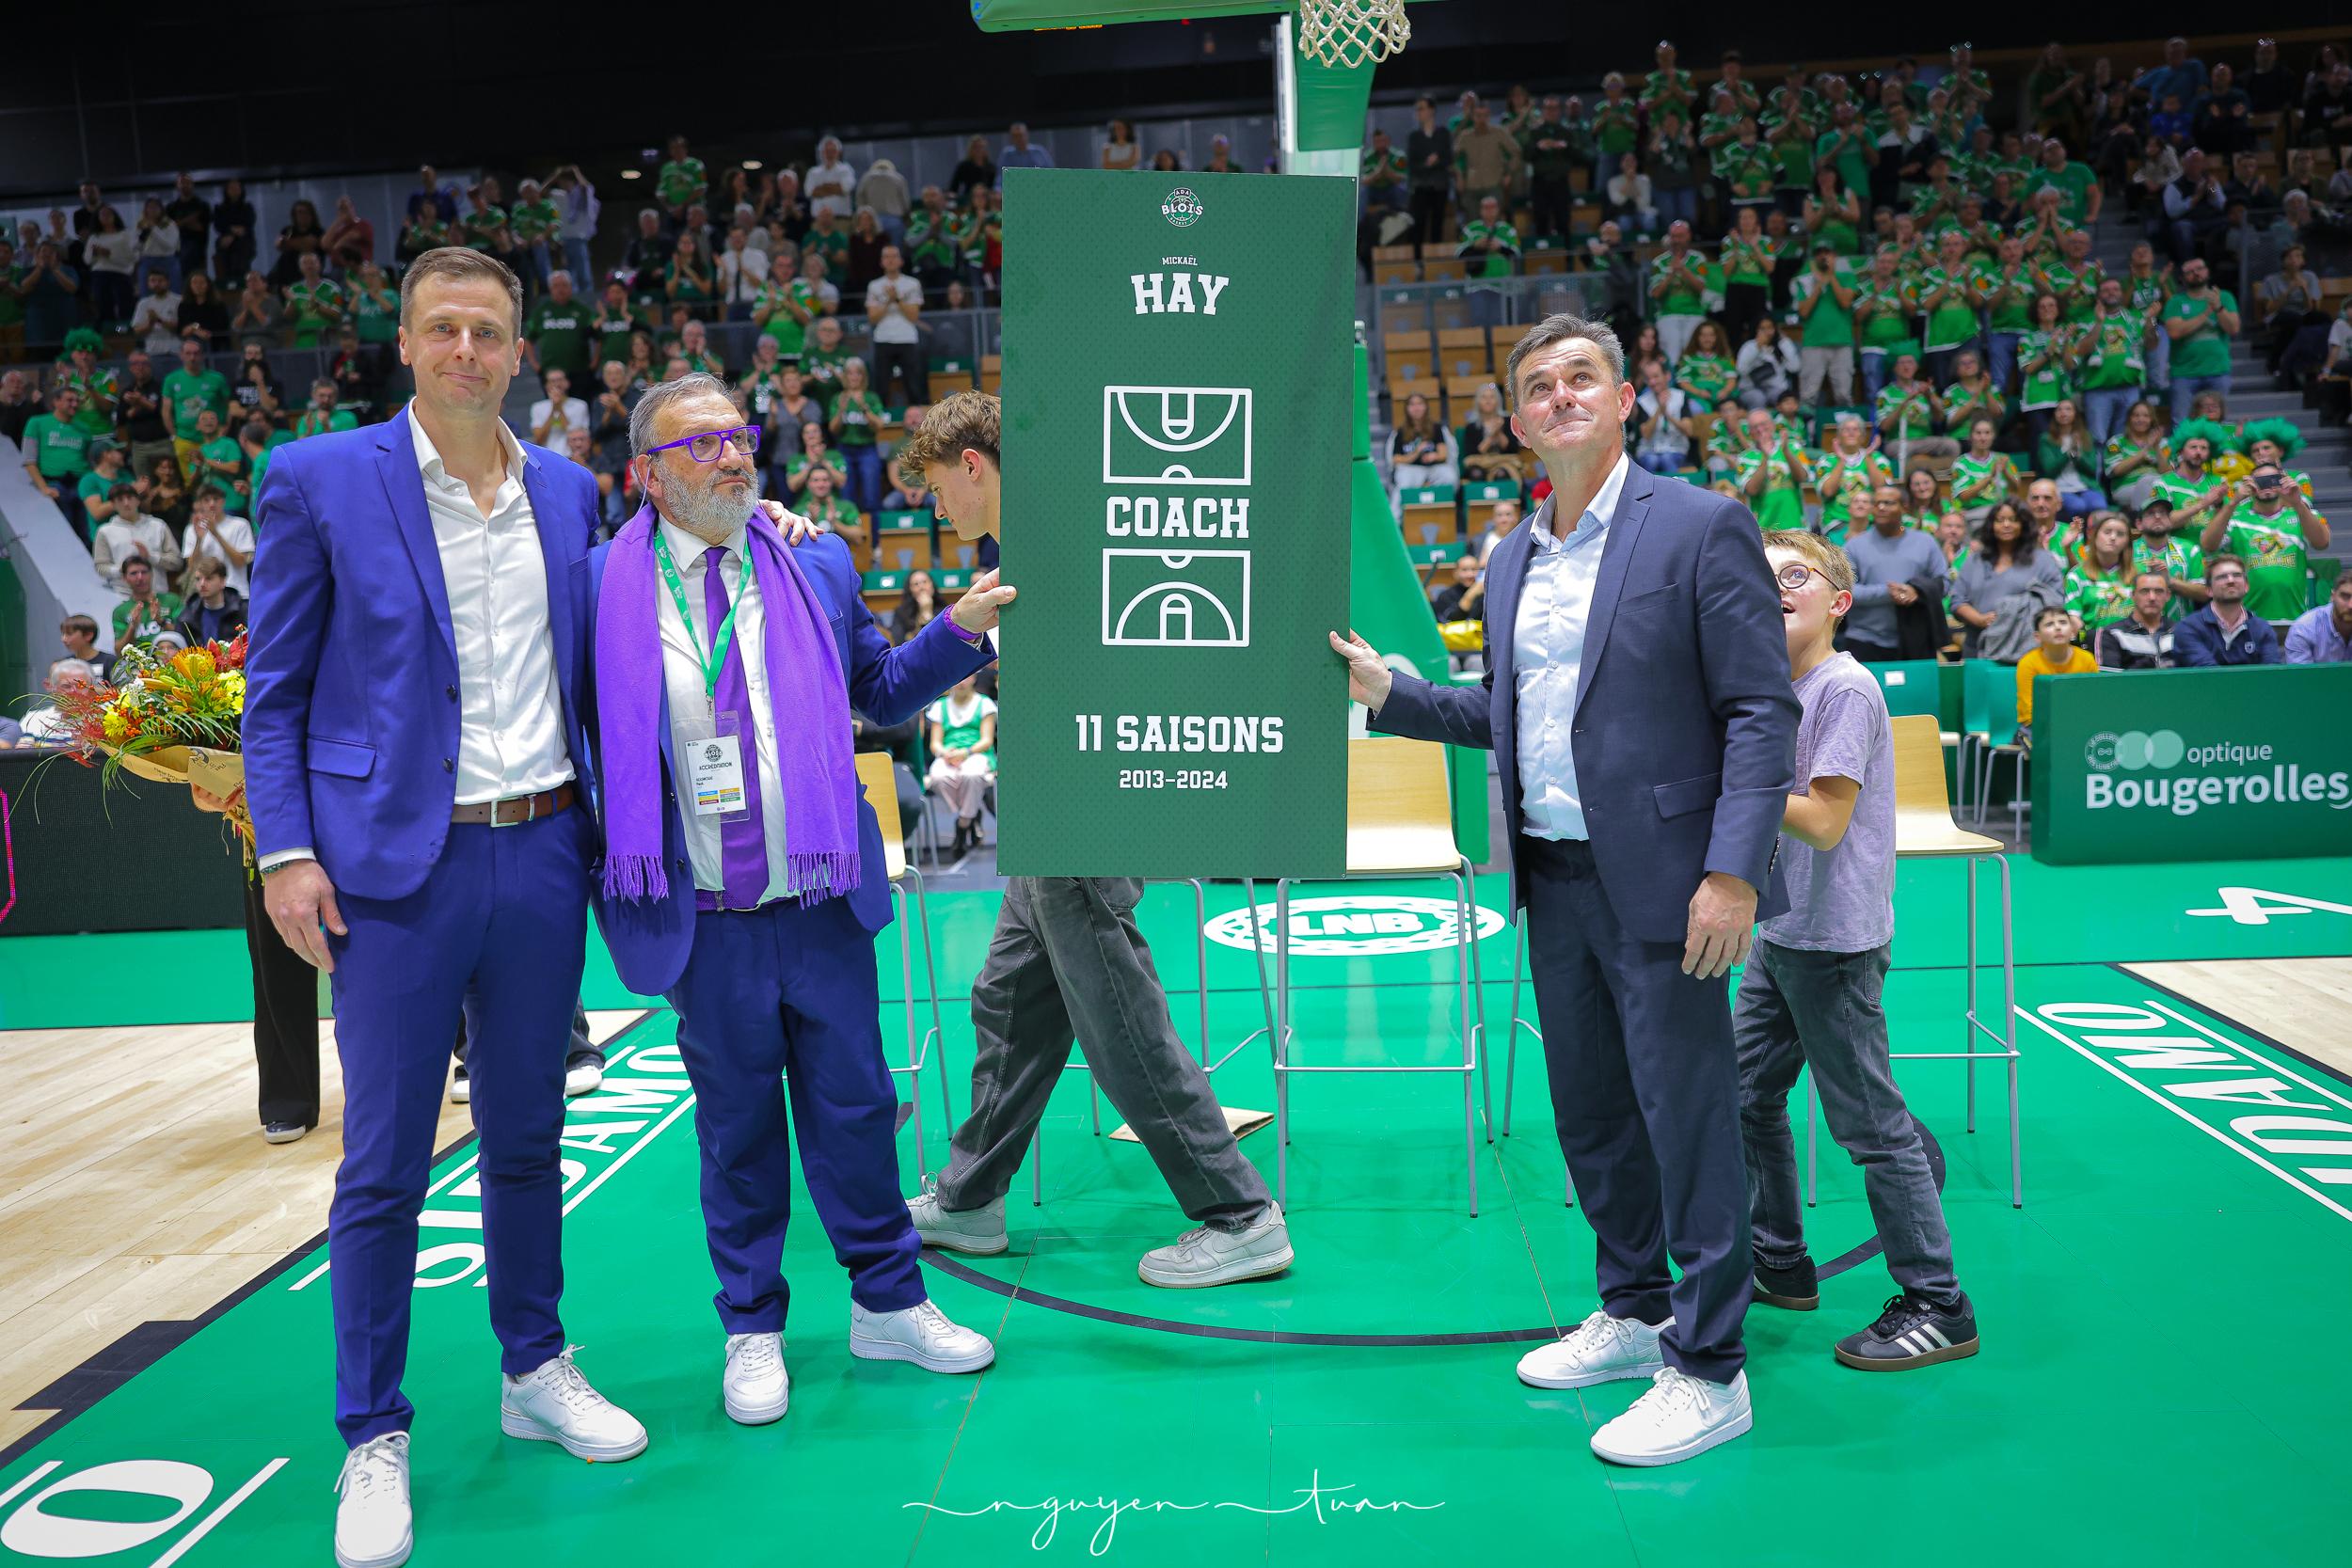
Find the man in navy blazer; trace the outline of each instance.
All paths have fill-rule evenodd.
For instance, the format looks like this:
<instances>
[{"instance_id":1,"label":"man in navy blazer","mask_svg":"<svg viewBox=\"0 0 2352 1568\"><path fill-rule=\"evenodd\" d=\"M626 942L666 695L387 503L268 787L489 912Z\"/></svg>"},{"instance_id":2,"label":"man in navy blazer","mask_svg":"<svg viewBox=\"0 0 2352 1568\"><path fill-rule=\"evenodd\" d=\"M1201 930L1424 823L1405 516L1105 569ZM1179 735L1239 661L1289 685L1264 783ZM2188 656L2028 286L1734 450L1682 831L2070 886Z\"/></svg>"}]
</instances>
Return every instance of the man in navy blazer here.
<instances>
[{"instance_id":1,"label":"man in navy blazer","mask_svg":"<svg viewBox=\"0 0 2352 1568\"><path fill-rule=\"evenodd\" d=\"M598 501L592 475L559 455L517 442L498 414L519 358L520 283L505 266L468 249L425 253L404 277L399 349L416 378L415 401L389 423L317 436L282 449L259 495L244 738L247 790L268 914L289 945L331 975L345 1100L344 1144L327 1230L336 1347L337 1424L350 1449L340 1482L335 1554L344 1568L391 1568L411 1549L407 1446L413 1408L402 1391L420 1224L451 1039L465 1007L472 1010L486 1302L501 1352L501 1428L511 1435L555 1442L583 1459L627 1460L646 1445L643 1425L595 1392L571 1362L560 1317L563 1085L569 1022L582 971L590 869L596 848L581 705L587 605L578 595Z\"/></svg>"},{"instance_id":2,"label":"man in navy blazer","mask_svg":"<svg viewBox=\"0 0 2352 1568\"><path fill-rule=\"evenodd\" d=\"M1673 1464L1751 1428L1740 1325L1751 1295L1750 1218L1739 1118L1740 1085L1724 975L1746 955L1754 922L1788 907L1775 866L1798 721L1776 591L1752 515L1739 503L1629 464L1622 436L1635 396L1609 328L1562 313L1540 323L1510 354L1506 384L1515 434L1544 461L1553 494L1489 556L1484 622L1488 673L1483 689L1442 687L1390 671L1360 639L1332 640L1349 664L1350 689L1381 732L1497 750L1512 857L1514 907L1527 907L1531 958L1560 1141L1596 1240L1601 1307L1572 1332L1521 1359L1520 1379L1549 1388L1648 1377L1652 1387L1592 1439L1600 1457L1628 1465Z\"/></svg>"},{"instance_id":3,"label":"man in navy blazer","mask_svg":"<svg viewBox=\"0 0 2352 1568\"><path fill-rule=\"evenodd\" d=\"M993 1345L946 1320L929 1300L918 1260L920 1243L898 1191L896 1091L882 1044L874 937L892 918L879 820L855 776L850 705L883 724L900 722L994 657L985 635L1011 593L988 574L920 634L895 649L871 621L848 547L829 533L792 549L755 507L758 426L745 423L723 381L696 373L651 388L634 410L631 439L648 504L582 565L592 612L593 736L607 853L595 907L620 976L636 992L663 995L677 1014L680 1054L695 1091L702 1201L723 1333L723 1405L737 1422L762 1425L785 1415L790 1387L781 1351L789 1291L781 1273L796 1135L812 1200L851 1283L851 1354L960 1373L990 1365Z\"/></svg>"}]
</instances>

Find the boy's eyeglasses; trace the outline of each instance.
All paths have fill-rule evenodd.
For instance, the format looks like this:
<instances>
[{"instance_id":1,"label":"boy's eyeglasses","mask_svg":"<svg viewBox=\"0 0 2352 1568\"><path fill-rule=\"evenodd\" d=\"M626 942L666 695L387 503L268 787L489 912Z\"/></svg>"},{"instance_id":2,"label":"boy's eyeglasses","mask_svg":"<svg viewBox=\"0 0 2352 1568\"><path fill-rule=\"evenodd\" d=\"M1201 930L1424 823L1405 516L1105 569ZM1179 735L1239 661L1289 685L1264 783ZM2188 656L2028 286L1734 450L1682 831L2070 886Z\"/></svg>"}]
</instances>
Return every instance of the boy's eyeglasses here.
<instances>
[{"instance_id":1,"label":"boy's eyeglasses","mask_svg":"<svg viewBox=\"0 0 2352 1568\"><path fill-rule=\"evenodd\" d=\"M686 447L693 460L699 463L709 463L721 457L724 443L731 442L739 453L749 456L757 453L760 441L760 425L746 424L736 428L703 433L649 449L644 455L650 456L678 447Z\"/></svg>"},{"instance_id":2,"label":"boy's eyeglasses","mask_svg":"<svg viewBox=\"0 0 2352 1568\"><path fill-rule=\"evenodd\" d=\"M1782 589L1791 592L1801 591L1813 578L1824 576L1819 568L1804 562L1792 562L1780 566L1775 572L1775 580Z\"/></svg>"}]
</instances>

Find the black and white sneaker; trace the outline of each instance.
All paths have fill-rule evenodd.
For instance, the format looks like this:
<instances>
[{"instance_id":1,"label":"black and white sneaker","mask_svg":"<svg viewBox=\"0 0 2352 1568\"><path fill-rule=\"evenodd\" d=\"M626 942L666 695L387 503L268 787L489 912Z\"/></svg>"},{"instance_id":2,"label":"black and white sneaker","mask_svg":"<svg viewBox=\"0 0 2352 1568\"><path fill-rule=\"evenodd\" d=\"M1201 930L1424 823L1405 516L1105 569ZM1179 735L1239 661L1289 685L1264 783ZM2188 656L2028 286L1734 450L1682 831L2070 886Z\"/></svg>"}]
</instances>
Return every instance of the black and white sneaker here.
<instances>
[{"instance_id":1,"label":"black and white sneaker","mask_svg":"<svg viewBox=\"0 0 2352 1568\"><path fill-rule=\"evenodd\" d=\"M1763 1304L1787 1310L1810 1312L1817 1309L1820 1301L1815 1261L1807 1255L1792 1267L1782 1269L1769 1267L1758 1260L1754 1267L1754 1290L1756 1299Z\"/></svg>"},{"instance_id":2,"label":"black and white sneaker","mask_svg":"<svg viewBox=\"0 0 2352 1568\"><path fill-rule=\"evenodd\" d=\"M470 1082L467 1067L462 1061L454 1065L449 1098L453 1104L468 1104L470 1100Z\"/></svg>"},{"instance_id":3,"label":"black and white sneaker","mask_svg":"<svg viewBox=\"0 0 2352 1568\"><path fill-rule=\"evenodd\" d=\"M1866 1370L1904 1370L1976 1355L1979 1341L1972 1306L1964 1295L1951 1308L1943 1308L1906 1293L1890 1298L1878 1320L1867 1329L1837 1341L1834 1354L1841 1364Z\"/></svg>"}]
</instances>

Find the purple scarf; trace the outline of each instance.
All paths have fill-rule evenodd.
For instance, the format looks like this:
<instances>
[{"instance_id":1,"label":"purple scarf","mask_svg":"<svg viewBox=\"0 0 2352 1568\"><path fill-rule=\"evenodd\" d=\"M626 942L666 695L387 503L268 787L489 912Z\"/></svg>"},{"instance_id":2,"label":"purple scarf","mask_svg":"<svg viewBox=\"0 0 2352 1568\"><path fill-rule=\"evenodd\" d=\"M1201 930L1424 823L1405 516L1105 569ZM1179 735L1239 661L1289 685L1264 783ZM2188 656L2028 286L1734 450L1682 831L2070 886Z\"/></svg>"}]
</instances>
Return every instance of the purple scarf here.
<instances>
[{"instance_id":1,"label":"purple scarf","mask_svg":"<svg viewBox=\"0 0 2352 1568\"><path fill-rule=\"evenodd\" d=\"M748 523L748 547L760 587L767 691L776 721L783 799L762 804L765 810L786 811L787 876L790 893L826 897L848 892L860 882L858 795L846 686L828 618L804 576L764 513L755 510ZM669 738L660 732L664 679L657 595L663 592L651 542L657 515L648 503L622 530L610 547L598 600L595 657L606 840L603 891L607 898L661 900L670 896L663 857L661 763ZM755 765L747 738L745 766ZM784 744L787 721L794 744Z\"/></svg>"}]
</instances>

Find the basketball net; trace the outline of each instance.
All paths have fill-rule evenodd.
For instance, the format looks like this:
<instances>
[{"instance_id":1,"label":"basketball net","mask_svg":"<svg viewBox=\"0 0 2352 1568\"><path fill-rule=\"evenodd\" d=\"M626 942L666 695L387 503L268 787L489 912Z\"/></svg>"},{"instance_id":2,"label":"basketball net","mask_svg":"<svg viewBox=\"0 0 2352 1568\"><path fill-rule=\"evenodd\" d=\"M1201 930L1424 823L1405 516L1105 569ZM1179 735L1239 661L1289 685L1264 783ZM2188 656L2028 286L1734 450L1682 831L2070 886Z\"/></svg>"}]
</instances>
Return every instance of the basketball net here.
<instances>
[{"instance_id":1,"label":"basketball net","mask_svg":"<svg viewBox=\"0 0 2352 1568\"><path fill-rule=\"evenodd\" d=\"M1380 62L1405 47L1412 35L1403 0L1297 0L1297 49L1302 55L1333 69L1349 69Z\"/></svg>"}]
</instances>

